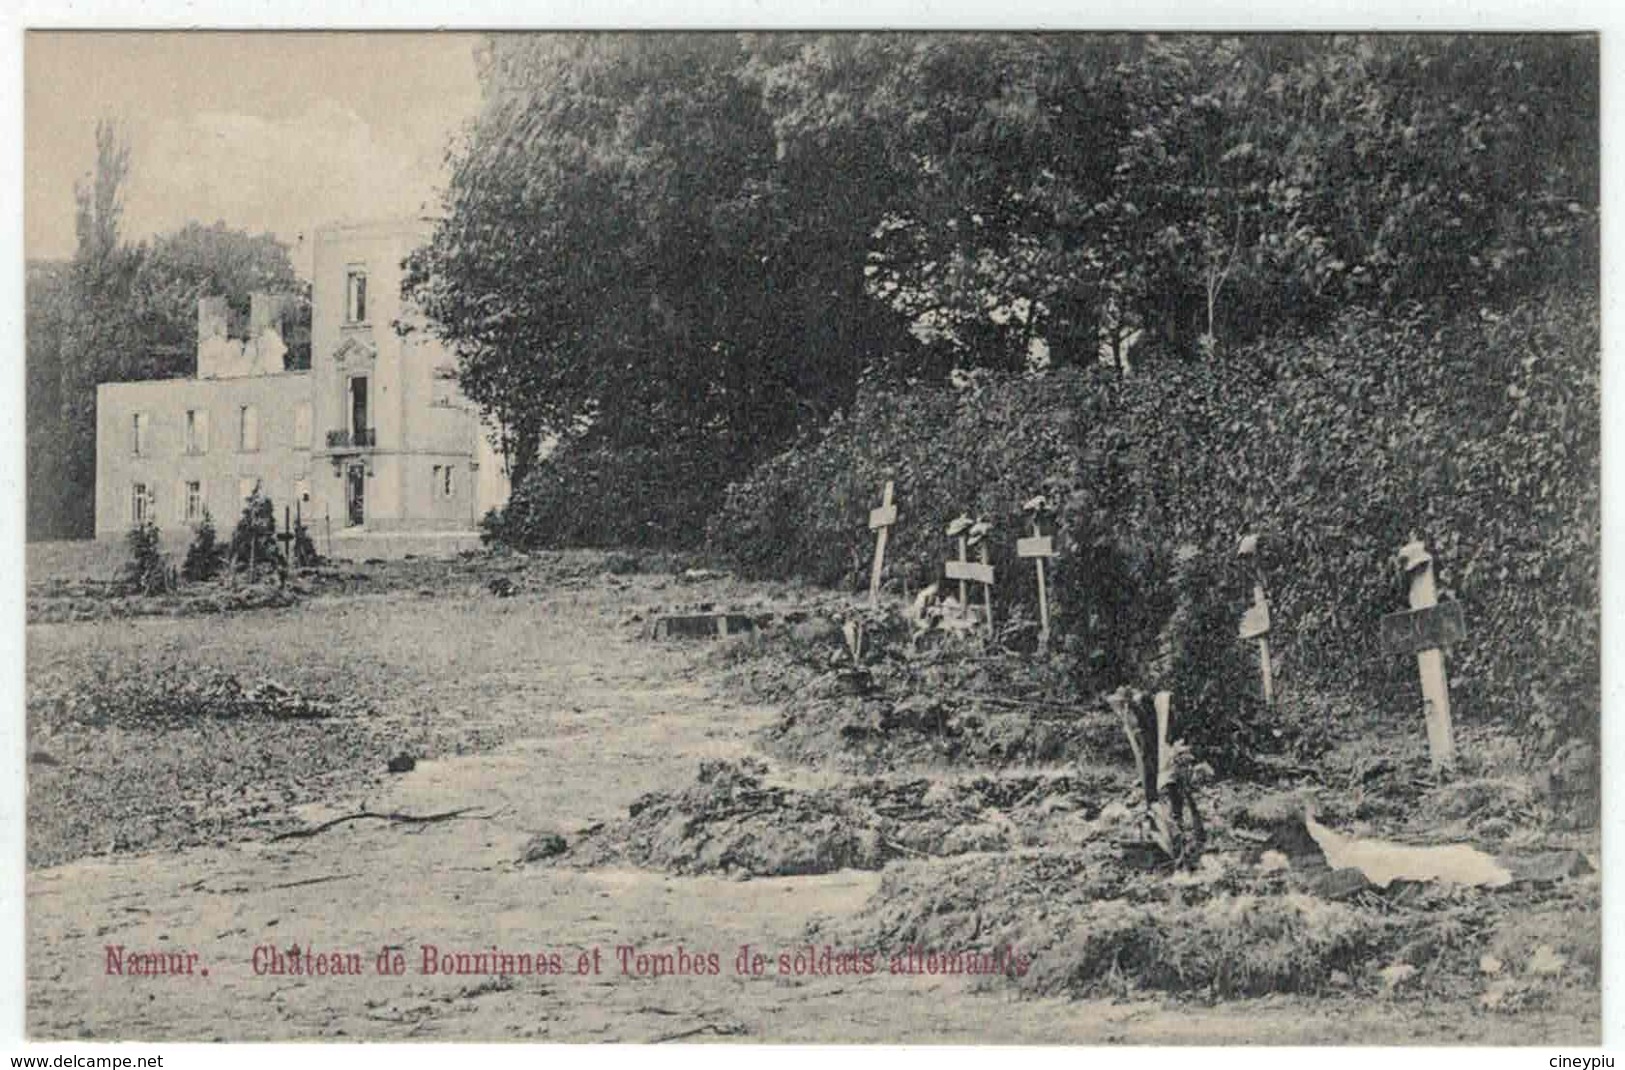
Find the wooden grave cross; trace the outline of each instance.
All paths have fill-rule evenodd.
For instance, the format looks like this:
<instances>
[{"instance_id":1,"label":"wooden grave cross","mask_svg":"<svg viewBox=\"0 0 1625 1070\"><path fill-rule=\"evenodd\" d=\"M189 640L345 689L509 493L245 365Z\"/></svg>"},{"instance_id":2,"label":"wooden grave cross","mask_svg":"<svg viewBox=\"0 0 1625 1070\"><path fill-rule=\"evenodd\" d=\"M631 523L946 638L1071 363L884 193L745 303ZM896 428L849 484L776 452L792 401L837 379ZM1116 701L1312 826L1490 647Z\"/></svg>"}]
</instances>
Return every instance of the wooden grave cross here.
<instances>
[{"instance_id":1,"label":"wooden grave cross","mask_svg":"<svg viewBox=\"0 0 1625 1070\"><path fill-rule=\"evenodd\" d=\"M283 530L275 535L276 539L283 545L285 554L295 538L291 521L291 508L285 505Z\"/></svg>"},{"instance_id":2,"label":"wooden grave cross","mask_svg":"<svg viewBox=\"0 0 1625 1070\"><path fill-rule=\"evenodd\" d=\"M991 588L994 582L994 571L989 561L989 553L986 539L991 529L990 525L983 521L974 522L965 530L957 519L950 527L950 532L959 539L959 559L946 562L945 570L948 578L959 581L962 593L967 582L980 584L982 588L987 631L990 639L994 633L991 599ZM979 560L975 562L966 560L966 550L972 546L977 547Z\"/></svg>"},{"instance_id":3,"label":"wooden grave cross","mask_svg":"<svg viewBox=\"0 0 1625 1070\"><path fill-rule=\"evenodd\" d=\"M1261 568L1256 562L1258 536L1249 533L1241 539L1238 548L1238 557L1255 559L1255 579L1252 604L1244 613L1239 626L1239 637L1242 641L1257 640L1262 697L1266 707L1273 705L1273 675L1268 636L1271 626L1270 611Z\"/></svg>"},{"instance_id":4,"label":"wooden grave cross","mask_svg":"<svg viewBox=\"0 0 1625 1070\"><path fill-rule=\"evenodd\" d=\"M949 523L946 535L957 540L957 561L962 564L969 564L967 533L974 523L969 516L962 514ZM959 602L962 609L968 609L968 593L966 579L961 576L958 580ZM954 578L953 569L949 568L948 573L950 578Z\"/></svg>"},{"instance_id":5,"label":"wooden grave cross","mask_svg":"<svg viewBox=\"0 0 1625 1070\"><path fill-rule=\"evenodd\" d=\"M1033 559L1035 564L1040 612L1039 653L1047 652L1050 634L1050 618L1047 594L1046 559L1056 557L1052 538L1042 532L1041 517L1047 510L1047 500L1039 495L1025 503L1024 510L1029 513L1032 527L1032 535L1017 541L1017 557Z\"/></svg>"},{"instance_id":6,"label":"wooden grave cross","mask_svg":"<svg viewBox=\"0 0 1625 1070\"><path fill-rule=\"evenodd\" d=\"M291 565L291 551L295 536L292 528L290 516L290 508L285 504L283 530L279 533L275 533L276 540L281 543L282 553L282 561L278 573L279 585L285 585L287 573ZM275 528L273 512L273 533Z\"/></svg>"},{"instance_id":7,"label":"wooden grave cross","mask_svg":"<svg viewBox=\"0 0 1625 1070\"><path fill-rule=\"evenodd\" d=\"M1452 769L1455 759L1451 714L1443 648L1465 637L1465 623L1459 602L1438 603L1432 556L1421 541L1412 541L1398 551L1399 561L1409 577L1409 610L1387 615L1382 619L1382 637L1385 646L1397 652L1416 654L1424 701L1424 709L1431 762L1436 772Z\"/></svg>"},{"instance_id":8,"label":"wooden grave cross","mask_svg":"<svg viewBox=\"0 0 1625 1070\"><path fill-rule=\"evenodd\" d=\"M894 501L894 483L888 480L883 486L882 505L869 513L869 530L876 532L876 542L870 581L870 607L878 607L885 551L887 546L890 528L897 522L897 511Z\"/></svg>"}]
</instances>

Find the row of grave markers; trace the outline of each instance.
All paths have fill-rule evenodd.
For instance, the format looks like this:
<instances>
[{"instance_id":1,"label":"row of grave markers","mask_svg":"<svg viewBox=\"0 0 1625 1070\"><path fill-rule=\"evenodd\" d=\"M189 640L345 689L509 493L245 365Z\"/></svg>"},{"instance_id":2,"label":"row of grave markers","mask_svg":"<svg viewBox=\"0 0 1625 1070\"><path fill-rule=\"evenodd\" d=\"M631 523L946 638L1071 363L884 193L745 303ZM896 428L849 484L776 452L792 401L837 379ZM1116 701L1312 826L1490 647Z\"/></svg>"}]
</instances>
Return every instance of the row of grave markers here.
<instances>
[{"instance_id":1,"label":"row of grave markers","mask_svg":"<svg viewBox=\"0 0 1625 1070\"><path fill-rule=\"evenodd\" d=\"M1430 756L1435 769L1452 768L1455 758L1447 676L1444 663L1445 648L1464 639L1467 631L1459 602L1438 602L1433 560L1422 541L1413 541L1398 550L1398 560L1409 580L1409 609L1385 616L1380 624L1383 644L1393 652L1417 654ZM969 583L981 586L983 616L990 639L994 633L991 591L995 578L987 544L992 525L962 515L949 524L946 535L955 540L957 556L944 562L944 575L958 584L960 606L970 608ZM1257 558L1258 537L1250 533L1239 540L1238 555L1254 563L1253 603L1243 615L1238 630L1239 640L1257 642L1261 693L1266 706L1274 704L1274 681L1269 642L1270 608L1262 570ZM1042 531L1048 503L1040 495L1023 505L1031 524L1031 534L1017 539L1017 556L1035 562L1040 619L1039 651L1047 651L1050 637L1049 589L1045 563L1056 556L1052 537ZM869 592L870 608L878 607L885 554L891 529L899 520L892 481L883 486L881 506L870 512L869 527L876 537ZM969 559L973 549L978 559Z\"/></svg>"}]
</instances>

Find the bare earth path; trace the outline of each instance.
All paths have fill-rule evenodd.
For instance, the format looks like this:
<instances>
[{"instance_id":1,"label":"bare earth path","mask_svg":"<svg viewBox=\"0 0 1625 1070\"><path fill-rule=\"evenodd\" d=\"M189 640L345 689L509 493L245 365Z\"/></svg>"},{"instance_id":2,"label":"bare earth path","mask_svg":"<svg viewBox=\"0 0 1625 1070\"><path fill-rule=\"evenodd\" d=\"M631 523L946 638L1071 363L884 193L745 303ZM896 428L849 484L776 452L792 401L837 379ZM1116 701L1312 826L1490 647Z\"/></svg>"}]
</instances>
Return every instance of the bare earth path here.
<instances>
[{"instance_id":1,"label":"bare earth path","mask_svg":"<svg viewBox=\"0 0 1625 1070\"><path fill-rule=\"evenodd\" d=\"M393 685L373 696L385 716L409 720L451 715L489 726L507 742L483 753L423 761L409 776L368 781L300 811L311 825L358 807L424 814L474 806L488 818L411 826L359 820L310 838L87 858L29 873L29 1032L39 1038L647 1041L1157 1043L1506 1043L1581 1030L1571 1023L1441 1015L1368 1003L1270 999L1211 1007L1157 1002L1075 1003L974 992L960 981L885 976L796 979L735 977L732 962L738 947L793 948L810 917L856 911L879 885L875 873L747 881L517 864L524 844L537 831L574 832L620 815L641 792L689 783L702 759L742 753L773 711L722 698L695 667L693 650L642 643L621 622L629 604L659 598L641 580L622 590L493 600L476 589L420 601L354 595L316 600L297 609L297 652L309 674L328 677L365 658ZM420 973L424 945L450 950L562 950L566 974L499 979ZM32 628L31 645L70 652L77 644L196 643L219 622L158 620ZM359 976L256 975L256 947L323 951L359 951L367 969ZM640 978L623 975L613 949L629 945L648 951L718 952L721 976ZM105 968L108 944L134 951L195 951L209 976L111 977ZM248 614L229 623L250 637L221 659L265 660L290 622L282 614ZM373 964L384 946L401 948L408 972L380 977ZM602 973L574 973L582 950L600 949Z\"/></svg>"}]
</instances>

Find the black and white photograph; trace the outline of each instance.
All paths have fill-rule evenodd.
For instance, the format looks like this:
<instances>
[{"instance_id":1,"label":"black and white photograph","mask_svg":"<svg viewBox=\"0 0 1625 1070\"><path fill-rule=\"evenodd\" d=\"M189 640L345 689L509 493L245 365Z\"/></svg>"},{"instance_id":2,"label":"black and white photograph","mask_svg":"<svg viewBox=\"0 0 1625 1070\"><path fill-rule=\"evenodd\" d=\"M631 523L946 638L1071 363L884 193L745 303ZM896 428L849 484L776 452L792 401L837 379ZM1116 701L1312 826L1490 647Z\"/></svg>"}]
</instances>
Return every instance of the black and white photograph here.
<instances>
[{"instance_id":1,"label":"black and white photograph","mask_svg":"<svg viewBox=\"0 0 1625 1070\"><path fill-rule=\"evenodd\" d=\"M237 29L29 29L23 36L21 423L25 545L25 1026L29 1041L991 1045L1529 1046L1574 1052L1603 1042L1601 34L1595 32Z\"/></svg>"}]
</instances>

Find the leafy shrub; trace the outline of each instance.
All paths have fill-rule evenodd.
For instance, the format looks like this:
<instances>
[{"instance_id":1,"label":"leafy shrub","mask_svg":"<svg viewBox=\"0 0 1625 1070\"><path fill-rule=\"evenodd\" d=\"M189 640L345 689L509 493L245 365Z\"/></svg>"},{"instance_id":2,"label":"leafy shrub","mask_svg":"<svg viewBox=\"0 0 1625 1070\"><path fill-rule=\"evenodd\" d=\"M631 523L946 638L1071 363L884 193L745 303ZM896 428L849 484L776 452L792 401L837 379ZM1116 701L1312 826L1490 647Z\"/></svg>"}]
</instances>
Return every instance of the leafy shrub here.
<instances>
[{"instance_id":1,"label":"leafy shrub","mask_svg":"<svg viewBox=\"0 0 1625 1070\"><path fill-rule=\"evenodd\" d=\"M1595 295L1554 293L1444 321L1352 311L1315 335L1279 337L1216 361L1148 360L1127 379L1104 367L979 381L964 389L867 390L851 413L734 484L708 530L711 548L749 575L778 578L793 574L858 590L866 583L873 542L865 521L886 480L895 480L899 519L888 549L887 580L894 592L936 581L952 548L942 531L961 511L993 519L997 609L1035 601L1032 565L1013 556L1024 498L1042 491L1058 509L1051 620L1062 649L1088 667L1089 686L1147 682L1157 671L1211 684L1204 704L1238 709L1257 687L1236 659L1235 625L1250 593L1250 578L1233 575L1237 536L1258 532L1283 689L1298 684L1353 692L1393 709L1417 707L1415 665L1380 648L1380 617L1406 606L1404 580L1392 557L1402 543L1422 537L1435 554L1442 597L1462 601L1469 637L1449 653L1458 703L1517 721L1538 736L1595 734L1599 723L1600 373L1599 307ZM1158 665L1166 630L1180 605L1195 618L1183 668ZM1185 545L1196 548L1194 572L1179 580L1173 555Z\"/></svg>"},{"instance_id":2,"label":"leafy shrub","mask_svg":"<svg viewBox=\"0 0 1625 1070\"><path fill-rule=\"evenodd\" d=\"M199 522L194 528L193 538L189 546L182 567L182 577L193 582L211 580L218 572L221 566L222 550L217 541L217 535L210 512L205 509Z\"/></svg>"}]
</instances>

